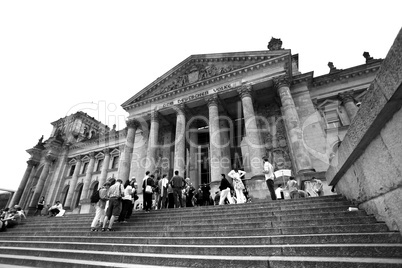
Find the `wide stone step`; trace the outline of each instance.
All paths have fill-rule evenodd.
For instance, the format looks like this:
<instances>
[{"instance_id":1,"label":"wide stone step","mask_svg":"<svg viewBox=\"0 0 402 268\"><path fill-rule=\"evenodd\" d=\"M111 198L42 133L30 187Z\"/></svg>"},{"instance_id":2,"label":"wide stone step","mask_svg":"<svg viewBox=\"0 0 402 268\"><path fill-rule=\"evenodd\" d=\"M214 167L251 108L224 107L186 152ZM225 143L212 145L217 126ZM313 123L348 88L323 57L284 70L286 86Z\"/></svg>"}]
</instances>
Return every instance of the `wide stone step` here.
<instances>
[{"instance_id":1,"label":"wide stone step","mask_svg":"<svg viewBox=\"0 0 402 268\"><path fill-rule=\"evenodd\" d=\"M0 256L3 263L17 263L20 265L27 265L39 267L128 267L123 264L129 264L135 267L135 264L143 265L153 265L165 267L171 265L177 267L206 267L241 268L247 267L266 268L300 267L351 268L363 267L370 268L388 268L401 267L402 263L402 259L396 258L370 258L348 257L320 257L316 256L312 257L288 256L224 256L202 255L160 254L138 253L103 251L102 252L96 251L57 250L49 249L45 251L41 249L17 248L9 248L10 255L3 253L3 248L0 248ZM54 257L59 251L62 255L60 258Z\"/></svg>"},{"instance_id":2,"label":"wide stone step","mask_svg":"<svg viewBox=\"0 0 402 268\"><path fill-rule=\"evenodd\" d=\"M247 218L256 218L272 216L284 217L304 214L305 215L310 215L322 213L346 212L348 208L348 205L343 205L339 206L333 205L335 206L322 206L314 208L280 210L272 211L260 210L243 211L243 212L220 214L207 214L193 215L182 213L172 213L172 215L167 214L163 215L158 214L155 210L150 213L141 212L133 213L132 219L140 219L146 221L153 221L182 220L197 219L201 218L205 220L211 219L215 219ZM94 214L89 214L85 217L81 217L77 218L74 216L43 218L32 221L28 221L24 224L42 223L45 222L50 225L61 223L61 224L65 224L69 222L80 223L92 221Z\"/></svg>"},{"instance_id":3,"label":"wide stone step","mask_svg":"<svg viewBox=\"0 0 402 268\"><path fill-rule=\"evenodd\" d=\"M384 223L374 223L370 224L357 224L318 226L305 226L274 228L249 228L243 225L243 228L228 230L197 230L183 231L161 230L152 230L140 231L128 229L121 225L114 226L117 232L90 232L88 227L84 228L79 227L73 232L68 228L57 229L57 234L62 236L73 235L97 235L106 237L115 235L128 236L176 237L194 237L199 236L210 237L233 236L264 236L271 235L290 234L339 233L348 232L346 233L383 232L389 231L387 227ZM31 230L25 228L21 228L16 231L12 230L17 235L21 236L28 235L37 235L41 236L54 234L56 232L44 230L43 231Z\"/></svg>"},{"instance_id":4,"label":"wide stone step","mask_svg":"<svg viewBox=\"0 0 402 268\"><path fill-rule=\"evenodd\" d=\"M389 257L402 258L402 244L327 244L313 245L309 244L277 245L221 245L217 248L216 245L171 245L167 245L131 244L90 243L60 242L0 241L0 252L11 254L13 249L17 248L48 249L75 250L86 250L105 251L168 254L207 255L221 255L225 256L229 255L238 256L302 256L363 257ZM63 253L57 253L53 252L53 257L63 257Z\"/></svg>"},{"instance_id":5,"label":"wide stone step","mask_svg":"<svg viewBox=\"0 0 402 268\"><path fill-rule=\"evenodd\" d=\"M341 243L354 244L362 243L366 244L373 243L402 243L402 237L399 232L380 232L376 233L349 233L319 234L285 235L259 236L217 237L152 237L116 236L108 236L106 240L110 243L139 244L148 244L173 245L178 244L201 245L267 245L272 244L276 245L291 244L337 244ZM45 236L21 236L13 235L9 236L4 234L0 237L3 241L37 241L60 242L89 242L100 243L104 242L104 236L95 236L88 232L87 235L75 236L73 235L63 236L56 234Z\"/></svg>"},{"instance_id":6,"label":"wide stone step","mask_svg":"<svg viewBox=\"0 0 402 268\"><path fill-rule=\"evenodd\" d=\"M244 229L245 227L254 229L257 228L278 228L287 227L310 226L321 226L326 225L329 221L333 225L358 224L376 223L375 218L370 216L361 216L359 217L352 217L348 218L342 217L331 217L327 218L323 217L319 219L288 221L290 220L276 221L264 221L254 220L253 222L241 223L234 221L228 221L224 224L220 223L215 224L211 223L210 224L200 223L195 224L189 223L161 223L161 222L146 224L141 223L134 220L129 223L117 223L113 226L119 226L118 229L124 231L128 231L132 230L139 231L175 231L218 230L223 230ZM89 229L89 221L87 224L73 225L64 224L64 228L68 228L71 232L88 231ZM60 226L53 226L42 225L34 227L35 232L56 232L60 230Z\"/></svg>"}]
</instances>

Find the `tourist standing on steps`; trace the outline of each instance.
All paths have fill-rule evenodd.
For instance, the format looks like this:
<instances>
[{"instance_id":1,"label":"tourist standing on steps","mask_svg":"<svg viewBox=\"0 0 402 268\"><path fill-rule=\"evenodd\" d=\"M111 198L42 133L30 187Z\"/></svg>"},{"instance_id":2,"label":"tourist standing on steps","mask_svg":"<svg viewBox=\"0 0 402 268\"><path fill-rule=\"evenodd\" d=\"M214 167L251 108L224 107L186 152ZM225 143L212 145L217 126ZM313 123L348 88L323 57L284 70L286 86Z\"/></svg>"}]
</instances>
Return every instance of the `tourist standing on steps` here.
<instances>
[{"instance_id":1,"label":"tourist standing on steps","mask_svg":"<svg viewBox=\"0 0 402 268\"><path fill-rule=\"evenodd\" d=\"M236 168L235 168L229 172L228 176L232 178L233 179L233 183L236 195L236 199L237 203L244 203L247 201L246 198L243 193L244 186L242 181L241 178L241 177L245 175L247 173L245 171L239 170Z\"/></svg>"},{"instance_id":2,"label":"tourist standing on steps","mask_svg":"<svg viewBox=\"0 0 402 268\"><path fill-rule=\"evenodd\" d=\"M167 201L168 193L167 188L168 190L168 184L169 182L167 178L167 174L163 174L162 178L158 183L160 194L160 200L161 204L159 204L159 205L161 209L165 209L167 206Z\"/></svg>"},{"instance_id":3,"label":"tourist standing on steps","mask_svg":"<svg viewBox=\"0 0 402 268\"><path fill-rule=\"evenodd\" d=\"M115 218L119 217L120 214L122 209L122 200L121 202L124 192L124 190L121 179L117 179L115 184L110 187L108 192L109 198L109 205L107 209L103 224L102 231L114 231L114 229L112 229ZM106 228L108 221L109 221L108 227Z\"/></svg>"},{"instance_id":4,"label":"tourist standing on steps","mask_svg":"<svg viewBox=\"0 0 402 268\"><path fill-rule=\"evenodd\" d=\"M145 176L142 181L142 185L143 201L143 210L145 210L145 197L144 193L145 193L144 181L148 179L150 176L150 171L146 171Z\"/></svg>"},{"instance_id":5,"label":"tourist standing on steps","mask_svg":"<svg viewBox=\"0 0 402 268\"><path fill-rule=\"evenodd\" d=\"M230 204L233 204L234 202L231 196L231 193L230 193L232 186L228 180L226 179L225 174L221 174L222 177L220 187L219 185L220 192L221 190L220 194L219 205L224 205L226 197L228 199Z\"/></svg>"},{"instance_id":6,"label":"tourist standing on steps","mask_svg":"<svg viewBox=\"0 0 402 268\"><path fill-rule=\"evenodd\" d=\"M269 159L265 157L264 159L263 157L264 162L263 167L263 173L265 174L265 178L268 189L270 193L271 197L272 200L276 200L276 195L274 187L274 169L272 165L268 160Z\"/></svg>"},{"instance_id":7,"label":"tourist standing on steps","mask_svg":"<svg viewBox=\"0 0 402 268\"><path fill-rule=\"evenodd\" d=\"M39 216L42 216L42 211L44 207L45 203L45 198L43 195L38 202L36 211L35 212L33 216L36 216L37 213L39 213Z\"/></svg>"},{"instance_id":8,"label":"tourist standing on steps","mask_svg":"<svg viewBox=\"0 0 402 268\"><path fill-rule=\"evenodd\" d=\"M186 183L183 177L179 176L179 172L177 169L174 173L175 175L171 178L170 182L172 186L173 190L174 200L175 204L175 208L183 207L182 206L182 190Z\"/></svg>"},{"instance_id":9,"label":"tourist standing on steps","mask_svg":"<svg viewBox=\"0 0 402 268\"><path fill-rule=\"evenodd\" d=\"M99 190L99 196L100 198L98 202L96 203L95 208L96 209L95 216L92 222L91 227L91 231L98 231L97 226L99 222L101 227L101 224L102 226L104 220L106 203L108 199L108 191L111 185L110 182L105 182L103 186Z\"/></svg>"},{"instance_id":10,"label":"tourist standing on steps","mask_svg":"<svg viewBox=\"0 0 402 268\"><path fill-rule=\"evenodd\" d=\"M118 222L123 223L127 223L127 215L132 203L132 187L129 180L127 180L124 184L124 195L122 198L122 209L118 219Z\"/></svg>"},{"instance_id":11,"label":"tourist standing on steps","mask_svg":"<svg viewBox=\"0 0 402 268\"><path fill-rule=\"evenodd\" d=\"M143 191L144 200L143 207L144 205L145 212L149 213L152 207L152 198L155 185L154 184L154 175L150 175L147 179L143 181L143 185L144 193Z\"/></svg>"}]
</instances>

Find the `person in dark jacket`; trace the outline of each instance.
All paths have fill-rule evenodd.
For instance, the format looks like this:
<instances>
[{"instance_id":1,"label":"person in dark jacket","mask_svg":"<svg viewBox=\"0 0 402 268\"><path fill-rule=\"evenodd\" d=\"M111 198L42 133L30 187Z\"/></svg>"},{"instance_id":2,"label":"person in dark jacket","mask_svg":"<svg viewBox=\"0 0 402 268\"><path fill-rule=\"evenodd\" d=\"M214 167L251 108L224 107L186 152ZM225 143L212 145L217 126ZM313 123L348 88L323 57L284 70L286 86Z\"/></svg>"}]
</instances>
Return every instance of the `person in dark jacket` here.
<instances>
[{"instance_id":1,"label":"person in dark jacket","mask_svg":"<svg viewBox=\"0 0 402 268\"><path fill-rule=\"evenodd\" d=\"M228 199L230 204L233 204L234 202L232 198L230 193L232 187L229 181L226 179L225 174L221 174L222 177L220 187L219 185L220 192L221 190L220 196L219 205L223 205L226 198Z\"/></svg>"},{"instance_id":2,"label":"person in dark jacket","mask_svg":"<svg viewBox=\"0 0 402 268\"><path fill-rule=\"evenodd\" d=\"M143 186L144 190L143 194L144 198L144 208L147 213L149 213L152 207L152 203L153 189L155 188L154 181L154 175L152 175L147 178L147 179L143 181ZM151 190L152 191L148 192L147 191L147 186L151 186L149 187Z\"/></svg>"}]
</instances>

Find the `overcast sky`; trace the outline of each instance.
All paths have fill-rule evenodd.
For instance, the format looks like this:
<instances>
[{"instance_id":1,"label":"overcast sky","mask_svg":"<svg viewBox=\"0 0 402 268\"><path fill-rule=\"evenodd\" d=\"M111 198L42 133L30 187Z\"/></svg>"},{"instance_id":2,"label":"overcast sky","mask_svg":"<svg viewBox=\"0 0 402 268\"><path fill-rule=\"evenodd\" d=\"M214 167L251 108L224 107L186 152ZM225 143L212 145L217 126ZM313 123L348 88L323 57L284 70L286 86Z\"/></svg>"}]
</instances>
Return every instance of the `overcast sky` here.
<instances>
[{"instance_id":1,"label":"overcast sky","mask_svg":"<svg viewBox=\"0 0 402 268\"><path fill-rule=\"evenodd\" d=\"M0 1L0 86L2 97L0 106L2 151L0 155L0 188L16 190L26 169L26 162L30 156L26 150L36 145L40 137L49 138L52 128L50 123L79 110L83 110L111 127L116 122L118 130L124 127L124 119L127 114L120 105L184 59L193 54L266 50L268 41L273 37L282 39L284 47L299 55L299 68L302 73L314 71L314 77L330 72L327 63L331 60L338 69L344 69L364 63L363 51L367 51L375 58L384 58L402 25L402 1L252 1L208 1L84 1Z\"/></svg>"}]
</instances>

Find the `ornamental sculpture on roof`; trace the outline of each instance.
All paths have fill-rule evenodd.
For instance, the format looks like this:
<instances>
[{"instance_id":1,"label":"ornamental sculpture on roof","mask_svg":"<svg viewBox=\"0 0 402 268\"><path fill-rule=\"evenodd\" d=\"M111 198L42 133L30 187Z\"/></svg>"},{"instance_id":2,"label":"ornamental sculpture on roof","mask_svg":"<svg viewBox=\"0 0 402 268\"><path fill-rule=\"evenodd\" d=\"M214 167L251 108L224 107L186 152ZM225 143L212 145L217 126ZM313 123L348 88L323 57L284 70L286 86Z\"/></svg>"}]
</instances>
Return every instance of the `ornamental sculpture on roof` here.
<instances>
[{"instance_id":1,"label":"ornamental sculpture on roof","mask_svg":"<svg viewBox=\"0 0 402 268\"><path fill-rule=\"evenodd\" d=\"M271 51L284 49L282 47L282 43L281 39L279 39L272 37L270 41L269 42L267 48Z\"/></svg>"}]
</instances>

